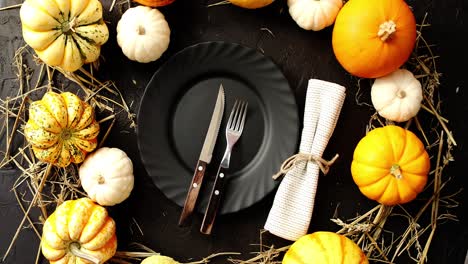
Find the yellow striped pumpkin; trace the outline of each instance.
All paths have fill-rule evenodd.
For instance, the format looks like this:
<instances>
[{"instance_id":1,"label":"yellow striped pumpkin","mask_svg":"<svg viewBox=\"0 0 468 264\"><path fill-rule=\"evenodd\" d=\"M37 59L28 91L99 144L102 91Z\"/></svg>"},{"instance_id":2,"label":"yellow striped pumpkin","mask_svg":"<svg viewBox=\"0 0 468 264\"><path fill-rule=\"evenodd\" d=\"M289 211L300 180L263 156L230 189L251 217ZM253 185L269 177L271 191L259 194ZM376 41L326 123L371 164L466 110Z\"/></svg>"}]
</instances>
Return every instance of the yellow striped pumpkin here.
<instances>
[{"instance_id":1,"label":"yellow striped pumpkin","mask_svg":"<svg viewBox=\"0 0 468 264\"><path fill-rule=\"evenodd\" d=\"M69 92L58 93L50 91L46 93L41 100L32 102L29 108L29 118L24 129L24 133L26 138L31 145L34 153L37 158L42 161L54 164L60 167L65 167L72 163L81 163L87 154L95 149L97 145L97 137L100 129L99 124L95 119L94 110L92 106L82 100L74 94Z\"/></svg>"},{"instance_id":2,"label":"yellow striped pumpkin","mask_svg":"<svg viewBox=\"0 0 468 264\"><path fill-rule=\"evenodd\" d=\"M109 259L115 254L117 246L116 227L114 220L109 216L105 208L96 204L88 198L81 198L79 199L66 201L56 208L55 212L48 217L44 224L41 243L42 254L49 260L51 264L78 264L103 263Z\"/></svg>"},{"instance_id":3,"label":"yellow striped pumpkin","mask_svg":"<svg viewBox=\"0 0 468 264\"><path fill-rule=\"evenodd\" d=\"M343 235L327 231L319 231L306 235L294 242L286 253L281 264L368 264L367 258L359 247L354 242Z\"/></svg>"},{"instance_id":4,"label":"yellow striped pumpkin","mask_svg":"<svg viewBox=\"0 0 468 264\"><path fill-rule=\"evenodd\" d=\"M70 0L66 1L58 0L25 0L22 5L20 11L20 17L22 25L23 37L26 43L35 50L39 58L47 64L60 67L64 70L72 72L78 69L84 64L96 61L99 57L102 45L107 42L109 34L107 26L103 19L102 3L98 0Z\"/></svg>"}]
</instances>

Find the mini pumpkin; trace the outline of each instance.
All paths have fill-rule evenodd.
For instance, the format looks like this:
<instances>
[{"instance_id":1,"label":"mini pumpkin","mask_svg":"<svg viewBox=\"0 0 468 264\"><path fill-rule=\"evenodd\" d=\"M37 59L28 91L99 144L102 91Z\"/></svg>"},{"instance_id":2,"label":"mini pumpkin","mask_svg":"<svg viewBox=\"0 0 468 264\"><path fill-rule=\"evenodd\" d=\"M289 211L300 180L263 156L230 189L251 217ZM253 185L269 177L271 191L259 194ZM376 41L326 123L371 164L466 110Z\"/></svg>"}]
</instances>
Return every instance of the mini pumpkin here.
<instances>
[{"instance_id":1,"label":"mini pumpkin","mask_svg":"<svg viewBox=\"0 0 468 264\"><path fill-rule=\"evenodd\" d=\"M324 264L337 264L341 263L352 264L368 264L368 260L360 248L351 240L343 235L326 231L319 231L303 236L293 243L284 256L282 263L285 264L307 264L311 263Z\"/></svg>"},{"instance_id":2,"label":"mini pumpkin","mask_svg":"<svg viewBox=\"0 0 468 264\"><path fill-rule=\"evenodd\" d=\"M419 138L412 132L406 129L393 125L383 127L375 128L359 141L354 151L353 160L351 166L351 173L354 181L357 185L362 193L369 198L385 205L392 205L403 204L414 200L419 193L425 188L430 167L430 160L428 154Z\"/></svg>"},{"instance_id":3,"label":"mini pumpkin","mask_svg":"<svg viewBox=\"0 0 468 264\"><path fill-rule=\"evenodd\" d=\"M372 103L374 107L382 117L392 121L401 122L407 121L416 115L420 109L423 97L421 84L410 71L403 69L399 69L390 74L376 79L373 84L371 90L371 95Z\"/></svg>"},{"instance_id":4,"label":"mini pumpkin","mask_svg":"<svg viewBox=\"0 0 468 264\"><path fill-rule=\"evenodd\" d=\"M79 175L81 182L83 188L91 199L101 205L108 206L112 206L121 202L128 198L133 188L134 184L133 165L131 160L124 151L117 148L102 147L89 155L86 158L79 168Z\"/></svg>"},{"instance_id":5,"label":"mini pumpkin","mask_svg":"<svg viewBox=\"0 0 468 264\"><path fill-rule=\"evenodd\" d=\"M123 52L129 59L143 63L147 63L159 59L161 56L168 48L170 40L170 28L163 14L156 9L145 6L138 6L127 9L117 24L117 41Z\"/></svg>"},{"instance_id":6,"label":"mini pumpkin","mask_svg":"<svg viewBox=\"0 0 468 264\"><path fill-rule=\"evenodd\" d=\"M334 26L332 36L332 44L334 53L337 59L346 71L356 76L364 78L377 78L388 74L400 68L408 59L414 47L416 39L416 24L414 16L409 7L404 0L391 0L379 1L357 0L349 0L343 7L338 14Z\"/></svg>"},{"instance_id":7,"label":"mini pumpkin","mask_svg":"<svg viewBox=\"0 0 468 264\"><path fill-rule=\"evenodd\" d=\"M72 0L68 1L50 0L27 0L23 2L20 11L20 17L22 24L23 37L26 43L34 49L40 59L49 65L61 67L63 70L72 72L80 68L83 64L93 62L97 60L100 54L101 45L107 42L109 34L108 29L102 18L103 17L102 6L99 0Z\"/></svg>"},{"instance_id":8,"label":"mini pumpkin","mask_svg":"<svg viewBox=\"0 0 468 264\"><path fill-rule=\"evenodd\" d=\"M154 255L144 259L141 263L142 264L179 264L181 263L174 260L175 259L166 256L160 255Z\"/></svg>"},{"instance_id":9,"label":"mini pumpkin","mask_svg":"<svg viewBox=\"0 0 468 264\"><path fill-rule=\"evenodd\" d=\"M51 264L67 263L71 264L80 263L103 263L109 259L115 254L117 246L116 227L114 220L109 216L105 208L96 204L88 198L81 198L76 200L70 200L66 201L57 207L54 213L49 216L44 224L42 236L41 247L43 255L49 260Z\"/></svg>"},{"instance_id":10,"label":"mini pumpkin","mask_svg":"<svg viewBox=\"0 0 468 264\"><path fill-rule=\"evenodd\" d=\"M288 0L289 13L295 22L302 28L308 30L318 31L323 29L333 24L339 12L343 5L342 0L316 0L312 1L306 0Z\"/></svg>"},{"instance_id":11,"label":"mini pumpkin","mask_svg":"<svg viewBox=\"0 0 468 264\"><path fill-rule=\"evenodd\" d=\"M95 149L97 145L97 137L100 129L99 124L95 119L94 110L92 106L82 100L74 94L69 92L58 93L51 91L44 94L41 100L32 102L29 107L29 118L24 129L24 133L27 140L32 146L33 151L36 157L42 161L54 164L60 167L65 167L72 163L81 163L87 154Z\"/></svg>"},{"instance_id":12,"label":"mini pumpkin","mask_svg":"<svg viewBox=\"0 0 468 264\"><path fill-rule=\"evenodd\" d=\"M275 1L273 0L228 0L231 4L242 8L249 9L256 9L268 6L269 5Z\"/></svg>"},{"instance_id":13,"label":"mini pumpkin","mask_svg":"<svg viewBox=\"0 0 468 264\"><path fill-rule=\"evenodd\" d=\"M133 0L136 2L145 6L154 7L159 7L168 5L174 2L176 0Z\"/></svg>"}]
</instances>

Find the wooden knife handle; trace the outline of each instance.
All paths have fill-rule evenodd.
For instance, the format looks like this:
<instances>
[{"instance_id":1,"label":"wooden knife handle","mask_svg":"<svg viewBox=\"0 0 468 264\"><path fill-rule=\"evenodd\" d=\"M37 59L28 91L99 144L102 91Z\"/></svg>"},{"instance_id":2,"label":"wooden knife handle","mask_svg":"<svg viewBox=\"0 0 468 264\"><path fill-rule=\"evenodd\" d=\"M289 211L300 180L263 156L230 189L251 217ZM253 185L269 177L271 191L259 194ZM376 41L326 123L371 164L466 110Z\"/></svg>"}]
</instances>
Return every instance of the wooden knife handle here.
<instances>
[{"instance_id":1,"label":"wooden knife handle","mask_svg":"<svg viewBox=\"0 0 468 264\"><path fill-rule=\"evenodd\" d=\"M211 234L211 233L215 220L221 201L222 197L224 193L226 177L224 168L219 167L210 197L208 205L205 212L200 232L204 234Z\"/></svg>"},{"instance_id":2,"label":"wooden knife handle","mask_svg":"<svg viewBox=\"0 0 468 264\"><path fill-rule=\"evenodd\" d=\"M207 163L203 161L199 160L196 165L192 179L186 198L183 209L180 216L179 221L179 226L184 225L191 214L192 214L196 204L197 199L203 180L204 175L207 167Z\"/></svg>"}]
</instances>

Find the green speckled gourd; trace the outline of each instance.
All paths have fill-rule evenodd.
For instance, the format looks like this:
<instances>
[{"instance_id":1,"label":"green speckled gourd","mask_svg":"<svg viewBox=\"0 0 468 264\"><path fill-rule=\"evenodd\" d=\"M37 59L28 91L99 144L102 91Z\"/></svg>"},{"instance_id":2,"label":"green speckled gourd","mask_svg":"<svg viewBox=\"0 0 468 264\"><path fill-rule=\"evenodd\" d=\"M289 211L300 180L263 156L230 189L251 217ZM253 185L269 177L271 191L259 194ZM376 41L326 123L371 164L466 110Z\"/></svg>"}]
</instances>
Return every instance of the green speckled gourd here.
<instances>
[{"instance_id":1,"label":"green speckled gourd","mask_svg":"<svg viewBox=\"0 0 468 264\"><path fill-rule=\"evenodd\" d=\"M29 118L24 129L25 137L32 146L33 152L38 159L45 162L51 163L60 167L65 167L72 163L82 163L87 154L95 149L97 145L97 137L99 133L99 124L95 119L94 108L74 94L69 92L58 93L50 91L44 94L43 99L32 102L29 108Z\"/></svg>"},{"instance_id":2,"label":"green speckled gourd","mask_svg":"<svg viewBox=\"0 0 468 264\"><path fill-rule=\"evenodd\" d=\"M66 71L72 72L80 68L83 64L93 62L97 60L100 54L100 46L107 42L109 34L108 29L103 19L102 3L98 0L27 0L23 2L20 11L20 17L22 25L22 31L25 42L35 50L40 59L49 65L59 67Z\"/></svg>"}]
</instances>

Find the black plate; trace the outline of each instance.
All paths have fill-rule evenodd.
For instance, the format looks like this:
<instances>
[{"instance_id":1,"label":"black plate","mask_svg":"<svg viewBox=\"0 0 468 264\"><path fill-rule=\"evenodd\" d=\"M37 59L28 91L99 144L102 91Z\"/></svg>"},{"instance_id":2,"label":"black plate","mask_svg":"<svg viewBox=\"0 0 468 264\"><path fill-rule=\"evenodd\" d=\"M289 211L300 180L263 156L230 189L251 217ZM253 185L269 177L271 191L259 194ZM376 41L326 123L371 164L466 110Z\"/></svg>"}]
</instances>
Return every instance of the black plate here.
<instances>
[{"instance_id":1,"label":"black plate","mask_svg":"<svg viewBox=\"0 0 468 264\"><path fill-rule=\"evenodd\" d=\"M194 167L198 159L214 106L218 89L222 82L225 90L226 100L225 110L212 161L208 169L199 198L197 209L201 213L206 206L214 175L224 150L225 144L224 128L235 99L240 98L249 101L249 109L243 134L233 150L227 188L220 213L231 213L247 207L260 200L278 185L271 177L279 168L282 162L296 151L299 127L296 103L287 81L282 73L273 62L255 50L238 44L222 42L207 42L188 47L174 55L156 72L148 84L140 104L137 133L138 145L143 163L154 184L170 199L180 206L184 204L186 193L192 177Z\"/></svg>"}]
</instances>

